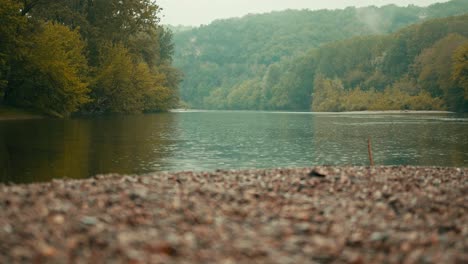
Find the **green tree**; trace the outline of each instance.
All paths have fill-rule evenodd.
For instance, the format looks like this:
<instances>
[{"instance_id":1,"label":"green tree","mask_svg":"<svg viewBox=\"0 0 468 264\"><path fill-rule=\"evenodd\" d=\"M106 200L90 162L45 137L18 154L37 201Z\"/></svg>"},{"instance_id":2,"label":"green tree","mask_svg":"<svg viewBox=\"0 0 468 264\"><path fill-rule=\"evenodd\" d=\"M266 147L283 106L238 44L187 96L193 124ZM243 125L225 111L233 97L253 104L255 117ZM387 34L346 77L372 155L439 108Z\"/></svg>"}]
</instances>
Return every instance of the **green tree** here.
<instances>
[{"instance_id":1,"label":"green tree","mask_svg":"<svg viewBox=\"0 0 468 264\"><path fill-rule=\"evenodd\" d=\"M82 105L90 101L88 95L87 73L88 69L84 51L85 44L80 38L78 31L72 30L65 26L54 23L43 23L30 34L30 44L26 44L20 51L20 55L13 67L5 99L9 103L14 105L34 108L51 115L62 116L75 112Z\"/></svg>"},{"instance_id":2,"label":"green tree","mask_svg":"<svg viewBox=\"0 0 468 264\"><path fill-rule=\"evenodd\" d=\"M221 88L219 88L212 91L209 96L204 98L204 100L203 104L212 109L226 109L228 108L227 103L228 103L226 99L228 95L228 90Z\"/></svg>"},{"instance_id":3,"label":"green tree","mask_svg":"<svg viewBox=\"0 0 468 264\"><path fill-rule=\"evenodd\" d=\"M464 96L463 95L464 100L464 104L463 111L468 111L467 105L468 97L468 43L465 43L457 49L454 53L453 60L453 65L452 78L457 86L463 90Z\"/></svg>"},{"instance_id":4,"label":"green tree","mask_svg":"<svg viewBox=\"0 0 468 264\"><path fill-rule=\"evenodd\" d=\"M177 85L178 79L177 73L172 73L172 68L168 66L155 67L151 68L145 61L134 56L121 44L107 44L100 53L102 57L101 62L97 68L96 76L92 84L92 91L91 95L94 100L91 104L87 106L87 110L96 113L137 113L145 111L163 111L167 110L175 104L177 100L176 92L170 88Z\"/></svg>"},{"instance_id":5,"label":"green tree","mask_svg":"<svg viewBox=\"0 0 468 264\"><path fill-rule=\"evenodd\" d=\"M319 112L338 112L343 110L342 101L341 102L344 91L344 88L341 80L337 79L333 80L325 78L322 74L318 74L314 81L314 92L312 95L312 111Z\"/></svg>"},{"instance_id":6,"label":"green tree","mask_svg":"<svg viewBox=\"0 0 468 264\"><path fill-rule=\"evenodd\" d=\"M435 6L423 7L412 6L402 7L391 5L381 7L349 8L342 10L290 10L258 15L249 15L239 19L218 20L208 25L185 30L178 30L174 37L176 49L173 63L186 74L181 87L181 98L195 107L209 108L204 99L211 96L213 91L221 88L226 90L226 94L248 80L265 79L262 104L254 109L298 109L307 110L310 105L310 95L315 72L320 72L328 78L340 78L346 88L358 86L365 90L374 88L380 92L407 73L416 56L423 50L450 32L466 31L466 23L460 23L460 18L431 21L434 17L461 15L468 11L468 0L457 0ZM311 63L310 69L306 70L299 66L291 65L291 61L301 62L313 48L321 50L317 60ZM279 75L283 80L281 84L271 82L272 78L266 78L265 74L269 75L271 64L282 70ZM401 32L384 37L378 35L393 32L411 24L419 24ZM290 86L286 87L286 78L293 81ZM274 88L278 98L271 97ZM347 40L339 43L331 42Z\"/></svg>"},{"instance_id":7,"label":"green tree","mask_svg":"<svg viewBox=\"0 0 468 264\"><path fill-rule=\"evenodd\" d=\"M377 96L377 92L373 89L366 91L362 90L359 86L349 91L347 91L346 95L342 100L342 107L347 111L361 111L368 110L375 101Z\"/></svg>"},{"instance_id":8,"label":"green tree","mask_svg":"<svg viewBox=\"0 0 468 264\"><path fill-rule=\"evenodd\" d=\"M61 1L41 0L25 0L22 10L31 20L57 21L59 23L78 30L87 44L86 48L87 60L92 69L90 76L92 90L91 95L93 100L81 110L96 113L104 112L133 113L144 111L164 111L177 104L178 96L178 86L181 80L180 73L171 66L173 51L172 32L159 25L159 17L160 7L152 0L102 0L98 1L86 0L65 0Z\"/></svg>"},{"instance_id":9,"label":"green tree","mask_svg":"<svg viewBox=\"0 0 468 264\"><path fill-rule=\"evenodd\" d=\"M420 85L430 92L432 96L440 97L443 96L449 96L450 91L454 85L452 78L452 72L453 52L460 46L468 41L467 38L458 34L450 34L438 41L432 46L424 50L416 59L413 67L418 75L418 81Z\"/></svg>"},{"instance_id":10,"label":"green tree","mask_svg":"<svg viewBox=\"0 0 468 264\"><path fill-rule=\"evenodd\" d=\"M92 83L92 97L94 101L91 106L87 106L92 112L103 113L115 112L116 113L135 113L143 111L143 98L145 91L138 88L145 86L152 82L152 80L147 80L148 74L147 66L142 66L134 65L132 58L128 50L121 44L112 45L108 44L100 51L101 57L100 64L97 70L96 76ZM145 76L138 76L134 74L135 71ZM134 77L138 77L142 79L135 80Z\"/></svg>"},{"instance_id":11,"label":"green tree","mask_svg":"<svg viewBox=\"0 0 468 264\"><path fill-rule=\"evenodd\" d=\"M8 81L8 77L10 70L10 62L14 57L15 51L15 47L18 43L19 40L16 32L24 26L26 21L24 17L20 14L21 5L13 0L0 0L0 70L0 98L3 98L4 89L7 87Z\"/></svg>"},{"instance_id":12,"label":"green tree","mask_svg":"<svg viewBox=\"0 0 468 264\"><path fill-rule=\"evenodd\" d=\"M180 81L180 73L175 69L168 65L164 64L154 68L152 70L149 68L143 72L145 72L149 81L150 76L154 80L146 86L140 86L139 90L140 89L145 91L144 111L149 112L157 112L166 111L176 106L179 100L177 88L178 84ZM144 74L140 74L140 76L145 76ZM134 76L137 77L138 73Z\"/></svg>"},{"instance_id":13,"label":"green tree","mask_svg":"<svg viewBox=\"0 0 468 264\"><path fill-rule=\"evenodd\" d=\"M231 91L227 97L227 104L229 109L239 109L243 110L254 109L260 105L261 95L261 86L259 80L249 80L244 82L236 87Z\"/></svg>"}]
</instances>

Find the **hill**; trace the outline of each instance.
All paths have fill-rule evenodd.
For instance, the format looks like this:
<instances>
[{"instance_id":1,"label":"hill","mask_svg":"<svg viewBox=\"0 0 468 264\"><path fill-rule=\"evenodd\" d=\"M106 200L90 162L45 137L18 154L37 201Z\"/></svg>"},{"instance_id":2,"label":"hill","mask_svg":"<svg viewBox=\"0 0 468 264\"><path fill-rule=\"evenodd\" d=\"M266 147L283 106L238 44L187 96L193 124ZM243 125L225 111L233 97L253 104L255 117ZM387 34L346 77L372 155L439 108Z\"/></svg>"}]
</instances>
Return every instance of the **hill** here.
<instances>
[{"instance_id":1,"label":"hill","mask_svg":"<svg viewBox=\"0 0 468 264\"><path fill-rule=\"evenodd\" d=\"M240 18L215 21L210 25L174 33L174 40L176 48L173 64L186 74L181 87L181 98L194 108L239 108L234 104L229 103L228 98L236 89L254 91L260 89L253 87L269 75L273 77L275 70L273 65L286 64L292 60L305 58L310 50L331 42L348 39L357 36L367 36L392 33L410 24L419 23L435 18L468 13L468 0L454 0L447 3L437 4L426 7L409 6L401 7L390 5L382 7L348 8L341 10L290 10L258 15L250 15ZM272 104L262 106L257 102L241 107L251 109L259 108L268 109L304 109L305 103L293 107L283 103L284 98L275 98L276 105L285 105L281 108ZM245 92L236 92L244 97ZM277 72L282 76L287 73ZM248 95L243 101L248 100Z\"/></svg>"},{"instance_id":2,"label":"hill","mask_svg":"<svg viewBox=\"0 0 468 264\"><path fill-rule=\"evenodd\" d=\"M389 110L448 110L462 112L468 111L468 84L467 80L468 70L468 15L430 20L423 23L407 27L393 34L377 36L356 37L346 40L330 43L311 51L305 56L272 65L261 83L265 92L260 96L264 108L324 111Z\"/></svg>"}]
</instances>

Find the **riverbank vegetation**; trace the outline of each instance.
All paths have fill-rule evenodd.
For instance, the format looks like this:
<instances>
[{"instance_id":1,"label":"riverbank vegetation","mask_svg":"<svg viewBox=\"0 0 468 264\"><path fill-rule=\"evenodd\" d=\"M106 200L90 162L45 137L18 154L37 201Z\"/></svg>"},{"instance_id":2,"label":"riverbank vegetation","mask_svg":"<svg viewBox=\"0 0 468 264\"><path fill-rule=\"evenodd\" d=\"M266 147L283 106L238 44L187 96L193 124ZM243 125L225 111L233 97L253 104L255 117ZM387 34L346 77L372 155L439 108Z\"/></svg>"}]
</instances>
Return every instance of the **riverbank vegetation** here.
<instances>
[{"instance_id":1,"label":"riverbank vegetation","mask_svg":"<svg viewBox=\"0 0 468 264\"><path fill-rule=\"evenodd\" d=\"M315 75L311 103L312 109L318 111L355 110L356 106L361 110L407 109L418 110L440 110L444 109L463 112L468 110L463 79L466 74L463 69L468 65L464 51L468 45L468 15L434 20L406 28L392 35L368 38L358 38L326 45L311 55L318 63L314 65L315 71L322 74ZM327 87L323 80L335 80L335 87ZM336 95L337 106L327 106L326 100L333 100ZM323 93L332 95L327 98L322 97Z\"/></svg>"},{"instance_id":2,"label":"riverbank vegetation","mask_svg":"<svg viewBox=\"0 0 468 264\"><path fill-rule=\"evenodd\" d=\"M46 114L56 116L65 116L75 112L94 113L131 113L147 111L165 111L178 102L178 85L182 75L171 65L174 48L171 32L159 24L159 16L160 8L152 1L147 0L141 1L134 0L124 1L109 0L99 1L0 0L0 94L4 104L20 107L31 108Z\"/></svg>"},{"instance_id":3,"label":"riverbank vegetation","mask_svg":"<svg viewBox=\"0 0 468 264\"><path fill-rule=\"evenodd\" d=\"M468 0L454 0L446 3L432 5L425 8L413 6L399 7L392 5L382 7L348 8L343 10L299 11L291 10L260 15L250 15L239 19L221 20L200 28L181 30L175 36L176 47L175 64L185 72L186 76L181 88L181 98L195 108L220 109L243 109L321 111L372 110L447 110L463 112L468 111L467 79L468 15Z\"/></svg>"},{"instance_id":4,"label":"riverbank vegetation","mask_svg":"<svg viewBox=\"0 0 468 264\"><path fill-rule=\"evenodd\" d=\"M3 120L8 120L29 119L33 119L40 118L44 117L41 114L34 111L21 108L17 108L0 104L0 121Z\"/></svg>"}]
</instances>

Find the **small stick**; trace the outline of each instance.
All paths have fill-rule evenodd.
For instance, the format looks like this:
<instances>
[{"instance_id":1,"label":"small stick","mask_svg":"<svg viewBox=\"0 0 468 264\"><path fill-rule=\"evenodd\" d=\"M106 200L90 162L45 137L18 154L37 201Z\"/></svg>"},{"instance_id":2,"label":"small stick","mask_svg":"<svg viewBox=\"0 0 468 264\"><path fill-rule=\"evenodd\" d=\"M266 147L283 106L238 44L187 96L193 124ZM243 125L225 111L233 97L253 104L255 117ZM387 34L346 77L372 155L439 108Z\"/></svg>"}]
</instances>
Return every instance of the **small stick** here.
<instances>
[{"instance_id":1,"label":"small stick","mask_svg":"<svg viewBox=\"0 0 468 264\"><path fill-rule=\"evenodd\" d=\"M368 152L370 164L370 166L374 166L374 162L373 158L372 149L371 139L372 138L368 137Z\"/></svg>"}]
</instances>

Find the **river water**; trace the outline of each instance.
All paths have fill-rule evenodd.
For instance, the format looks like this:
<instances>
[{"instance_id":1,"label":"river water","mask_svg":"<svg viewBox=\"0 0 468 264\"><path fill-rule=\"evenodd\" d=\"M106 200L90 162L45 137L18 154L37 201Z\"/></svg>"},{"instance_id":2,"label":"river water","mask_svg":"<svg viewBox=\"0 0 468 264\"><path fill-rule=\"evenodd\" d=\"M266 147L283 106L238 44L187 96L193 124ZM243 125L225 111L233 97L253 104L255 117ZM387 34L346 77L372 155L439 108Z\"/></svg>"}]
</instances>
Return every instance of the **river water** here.
<instances>
[{"instance_id":1,"label":"river water","mask_svg":"<svg viewBox=\"0 0 468 264\"><path fill-rule=\"evenodd\" d=\"M202 170L289 167L304 167L316 165L369 165L367 139L371 138L375 164L380 165L403 165L468 167L468 117L454 114L399 114L391 113L369 114L358 113L326 114L270 112L191 111L174 113L120 116L109 116L63 119L48 119L5 121L0 122L0 182L24 183L46 181L56 178L84 178L103 173L115 173L138 174L160 171Z\"/></svg>"}]
</instances>

